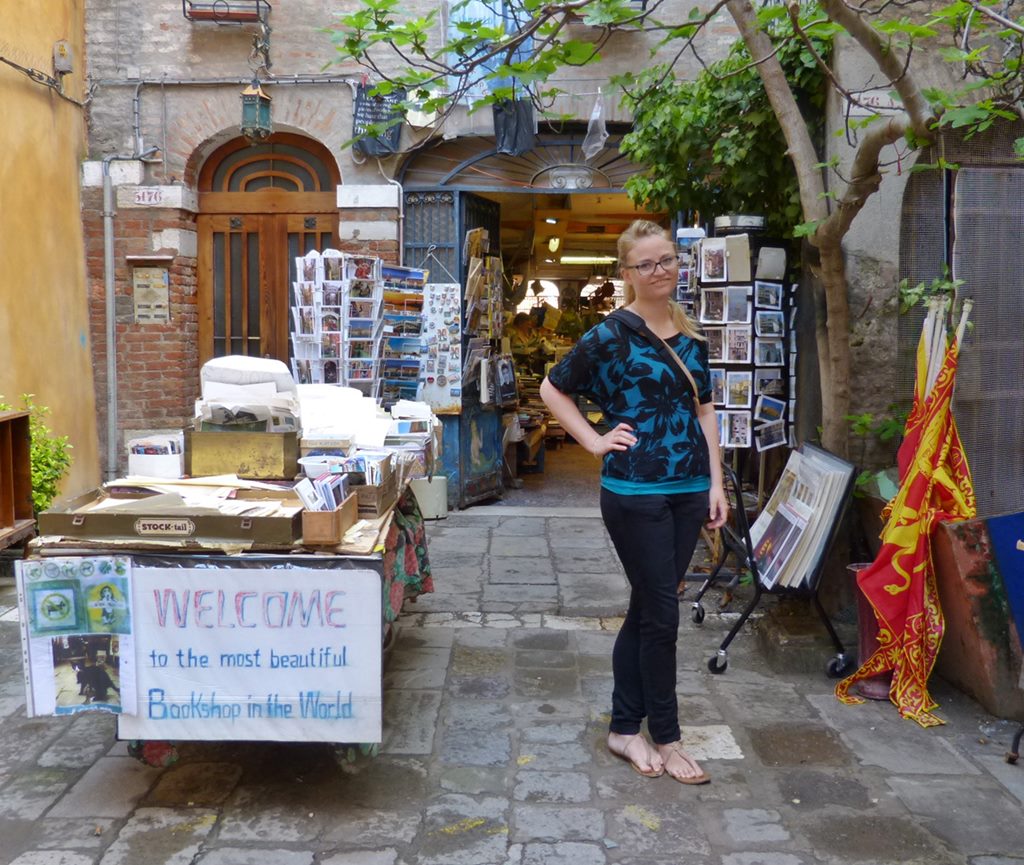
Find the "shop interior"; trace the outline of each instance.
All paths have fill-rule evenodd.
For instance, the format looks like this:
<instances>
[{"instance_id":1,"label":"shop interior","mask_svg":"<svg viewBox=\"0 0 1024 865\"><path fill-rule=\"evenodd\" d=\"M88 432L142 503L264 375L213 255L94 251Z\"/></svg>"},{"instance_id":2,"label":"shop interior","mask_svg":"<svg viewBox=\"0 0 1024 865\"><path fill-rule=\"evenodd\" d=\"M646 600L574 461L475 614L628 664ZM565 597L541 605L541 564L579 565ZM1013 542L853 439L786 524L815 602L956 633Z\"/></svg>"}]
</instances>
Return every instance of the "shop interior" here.
<instances>
[{"instance_id":1,"label":"shop interior","mask_svg":"<svg viewBox=\"0 0 1024 865\"><path fill-rule=\"evenodd\" d=\"M506 488L521 490L514 495L516 503L545 504L570 501L596 505L599 475L592 456L569 439L541 402L537 392L545 371L571 348L582 333L622 303L622 283L618 276L616 243L619 235L634 219L647 218L668 226L668 214L638 208L625 193L575 191L566 193L480 192L476 193L499 203L501 210L501 252L506 278L505 292L506 332L515 363L520 400L518 417L525 438L506 457ZM602 417L595 407L581 401L581 409L599 429Z\"/></svg>"}]
</instances>

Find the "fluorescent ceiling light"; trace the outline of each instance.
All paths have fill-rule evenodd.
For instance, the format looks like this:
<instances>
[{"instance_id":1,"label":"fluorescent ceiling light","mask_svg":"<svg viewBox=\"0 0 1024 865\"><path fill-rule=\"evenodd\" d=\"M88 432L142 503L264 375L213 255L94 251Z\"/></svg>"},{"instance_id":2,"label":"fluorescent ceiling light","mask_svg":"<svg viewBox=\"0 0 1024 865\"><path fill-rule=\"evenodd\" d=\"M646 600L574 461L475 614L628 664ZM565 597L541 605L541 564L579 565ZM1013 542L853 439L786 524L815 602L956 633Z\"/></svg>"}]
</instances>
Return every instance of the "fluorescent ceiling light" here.
<instances>
[{"instance_id":1,"label":"fluorescent ceiling light","mask_svg":"<svg viewBox=\"0 0 1024 865\"><path fill-rule=\"evenodd\" d=\"M561 263L566 264L609 264L617 262L617 258L606 255L578 255L569 254L561 256Z\"/></svg>"},{"instance_id":2,"label":"fluorescent ceiling light","mask_svg":"<svg viewBox=\"0 0 1024 865\"><path fill-rule=\"evenodd\" d=\"M558 218L548 217L544 219L547 224L551 224L553 225L558 223Z\"/></svg>"}]
</instances>

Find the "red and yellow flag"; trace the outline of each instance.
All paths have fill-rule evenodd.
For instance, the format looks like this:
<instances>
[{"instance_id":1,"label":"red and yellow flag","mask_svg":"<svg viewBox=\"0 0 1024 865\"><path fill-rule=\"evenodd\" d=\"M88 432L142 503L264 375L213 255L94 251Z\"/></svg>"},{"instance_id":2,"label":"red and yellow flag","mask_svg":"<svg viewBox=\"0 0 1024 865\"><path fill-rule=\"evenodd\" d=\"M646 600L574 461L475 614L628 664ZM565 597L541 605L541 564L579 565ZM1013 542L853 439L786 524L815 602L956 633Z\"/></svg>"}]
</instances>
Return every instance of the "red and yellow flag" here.
<instances>
[{"instance_id":1,"label":"red and yellow flag","mask_svg":"<svg viewBox=\"0 0 1024 865\"><path fill-rule=\"evenodd\" d=\"M977 513L970 473L951 410L951 403L959 352L957 339L952 340L933 388L927 394L927 347L924 333L918 347L914 401L898 456L901 487L883 513L888 519L882 534L882 547L874 562L858 574L857 583L871 604L879 624L878 649L853 675L836 685L835 693L839 701L850 704L864 702L849 693L852 684L891 671L890 699L903 717L912 718L926 728L945 723L931 713L936 706L926 687L943 637L944 621L938 598L930 542L935 524L940 521L970 519Z\"/></svg>"}]
</instances>

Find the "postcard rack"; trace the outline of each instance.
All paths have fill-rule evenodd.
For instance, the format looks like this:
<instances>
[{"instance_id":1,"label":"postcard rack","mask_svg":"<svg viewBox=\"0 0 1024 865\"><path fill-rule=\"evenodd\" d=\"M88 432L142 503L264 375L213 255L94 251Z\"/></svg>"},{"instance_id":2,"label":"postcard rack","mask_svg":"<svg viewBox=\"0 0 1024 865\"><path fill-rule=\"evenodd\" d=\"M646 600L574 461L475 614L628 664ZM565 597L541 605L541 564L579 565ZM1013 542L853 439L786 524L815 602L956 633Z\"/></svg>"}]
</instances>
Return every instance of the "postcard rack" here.
<instances>
[{"instance_id":1,"label":"postcard rack","mask_svg":"<svg viewBox=\"0 0 1024 865\"><path fill-rule=\"evenodd\" d=\"M733 555L737 562L737 571L750 570L754 594L706 666L712 674L723 674L728 667L728 647L766 594L810 599L831 640L836 653L826 664L826 674L831 678L841 678L851 671L855 661L847 652L818 597L818 588L828 553L837 536L850 501L854 478L853 465L849 465L849 472L842 477L841 495L837 497L838 508L825 532L823 540L801 584L796 587L767 585L758 563L757 546L751 537L751 528L742 498L742 487L736 473L727 465L723 464L723 480L732 520L721 528L721 552L715 566L698 591L692 603L691 618L699 626L706 618L702 598L716 582L729 556ZM828 453L805 443L800 450L806 449L831 457Z\"/></svg>"}]
</instances>

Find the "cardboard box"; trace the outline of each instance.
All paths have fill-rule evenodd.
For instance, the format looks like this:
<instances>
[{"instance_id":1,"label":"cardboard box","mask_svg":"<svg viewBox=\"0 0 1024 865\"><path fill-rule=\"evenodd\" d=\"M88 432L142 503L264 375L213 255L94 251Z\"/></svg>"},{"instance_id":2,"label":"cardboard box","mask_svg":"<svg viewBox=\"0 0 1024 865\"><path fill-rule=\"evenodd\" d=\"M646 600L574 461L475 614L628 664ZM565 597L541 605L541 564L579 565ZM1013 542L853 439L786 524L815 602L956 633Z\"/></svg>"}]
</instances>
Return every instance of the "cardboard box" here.
<instances>
[{"instance_id":1,"label":"cardboard box","mask_svg":"<svg viewBox=\"0 0 1024 865\"><path fill-rule=\"evenodd\" d=\"M298 435L295 431L280 433L254 432L217 432L185 430L185 472L190 477L232 474L251 479L294 479L298 473Z\"/></svg>"},{"instance_id":2,"label":"cardboard box","mask_svg":"<svg viewBox=\"0 0 1024 865\"><path fill-rule=\"evenodd\" d=\"M283 545L292 546L302 535L302 512L300 499L291 491L272 491L238 490L235 499L281 503L294 508L294 512L272 516L243 516L194 511L180 506L161 510L146 501L159 493L112 494L98 488L75 499L62 508L40 513L38 520L40 534L92 540L108 539L149 541L179 541L184 546L210 542L227 541L244 544ZM90 509L100 500L117 499L117 511Z\"/></svg>"},{"instance_id":3,"label":"cardboard box","mask_svg":"<svg viewBox=\"0 0 1024 865\"><path fill-rule=\"evenodd\" d=\"M325 546L335 546L340 543L345 533L358 520L358 507L356 493L351 493L334 511L316 511L304 510L302 514L302 545Z\"/></svg>"},{"instance_id":4,"label":"cardboard box","mask_svg":"<svg viewBox=\"0 0 1024 865\"><path fill-rule=\"evenodd\" d=\"M128 472L130 476L178 479L182 477L184 470L184 454L144 454L128 453Z\"/></svg>"},{"instance_id":5,"label":"cardboard box","mask_svg":"<svg viewBox=\"0 0 1024 865\"><path fill-rule=\"evenodd\" d=\"M357 485L352 488L357 496L358 508L358 513L361 518L372 518L381 516L396 503L398 495L397 474L391 473L383 483L375 485Z\"/></svg>"}]
</instances>

